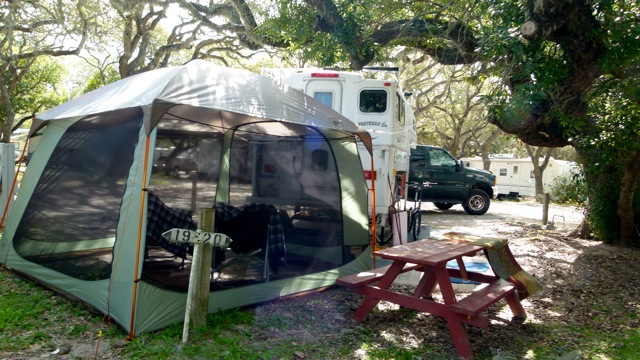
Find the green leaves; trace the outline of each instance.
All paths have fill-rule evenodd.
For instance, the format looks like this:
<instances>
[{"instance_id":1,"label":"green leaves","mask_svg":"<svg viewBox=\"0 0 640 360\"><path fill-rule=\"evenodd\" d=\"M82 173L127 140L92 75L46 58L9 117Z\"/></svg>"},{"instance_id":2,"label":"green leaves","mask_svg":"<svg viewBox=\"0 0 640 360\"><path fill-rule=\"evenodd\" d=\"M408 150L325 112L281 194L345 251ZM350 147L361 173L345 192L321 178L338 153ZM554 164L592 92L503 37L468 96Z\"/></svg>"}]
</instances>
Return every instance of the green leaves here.
<instances>
[{"instance_id":1,"label":"green leaves","mask_svg":"<svg viewBox=\"0 0 640 360\"><path fill-rule=\"evenodd\" d=\"M86 93L118 80L121 78L117 70L113 67L108 67L103 71L96 71L88 80L82 92Z\"/></svg>"},{"instance_id":2,"label":"green leaves","mask_svg":"<svg viewBox=\"0 0 640 360\"><path fill-rule=\"evenodd\" d=\"M62 86L63 76L66 70L58 61L53 58L45 57L40 57L31 64L29 68L15 85L14 91L10 95L10 99L12 107L18 118L38 113L63 102L66 100L65 91ZM0 117L6 116L4 107L0 107ZM25 59L18 62L20 63L27 62Z\"/></svg>"}]
</instances>

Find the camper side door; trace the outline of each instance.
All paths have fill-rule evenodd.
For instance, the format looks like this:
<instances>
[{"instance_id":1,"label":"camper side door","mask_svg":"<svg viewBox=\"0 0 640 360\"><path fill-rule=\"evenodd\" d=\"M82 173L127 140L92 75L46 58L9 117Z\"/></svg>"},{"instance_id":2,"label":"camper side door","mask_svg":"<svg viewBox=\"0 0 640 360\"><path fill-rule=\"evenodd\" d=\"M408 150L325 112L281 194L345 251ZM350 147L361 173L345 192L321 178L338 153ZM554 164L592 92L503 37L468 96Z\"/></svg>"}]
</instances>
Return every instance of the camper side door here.
<instances>
[{"instance_id":1,"label":"camper side door","mask_svg":"<svg viewBox=\"0 0 640 360\"><path fill-rule=\"evenodd\" d=\"M342 104L341 99L342 89L342 85L341 81L335 80L314 80L313 78L307 82L303 92L312 97L338 112L342 114Z\"/></svg>"}]
</instances>

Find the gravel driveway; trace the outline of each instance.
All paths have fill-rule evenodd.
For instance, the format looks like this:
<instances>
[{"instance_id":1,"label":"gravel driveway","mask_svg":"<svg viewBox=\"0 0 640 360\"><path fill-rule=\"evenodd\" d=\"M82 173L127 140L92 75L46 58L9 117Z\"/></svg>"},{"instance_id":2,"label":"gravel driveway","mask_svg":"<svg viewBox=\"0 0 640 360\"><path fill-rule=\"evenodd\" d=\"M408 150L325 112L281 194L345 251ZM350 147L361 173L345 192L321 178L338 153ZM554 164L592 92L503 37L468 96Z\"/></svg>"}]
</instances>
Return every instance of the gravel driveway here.
<instances>
[{"instance_id":1,"label":"gravel driveway","mask_svg":"<svg viewBox=\"0 0 640 360\"><path fill-rule=\"evenodd\" d=\"M521 227L526 226L542 225L543 205L530 198L525 198L519 201L503 201L493 200L487 213L479 216L468 215L463 209L461 205L456 205L447 210L439 210L431 203L424 203L421 208L423 213L422 223L431 233L445 231L468 232L472 231L474 234L487 236L496 235L513 226ZM582 221L583 215L582 210L572 206L549 204L548 223L552 223L559 230L572 230ZM420 237L429 236L423 231ZM412 202L408 202L407 207L413 206Z\"/></svg>"}]
</instances>

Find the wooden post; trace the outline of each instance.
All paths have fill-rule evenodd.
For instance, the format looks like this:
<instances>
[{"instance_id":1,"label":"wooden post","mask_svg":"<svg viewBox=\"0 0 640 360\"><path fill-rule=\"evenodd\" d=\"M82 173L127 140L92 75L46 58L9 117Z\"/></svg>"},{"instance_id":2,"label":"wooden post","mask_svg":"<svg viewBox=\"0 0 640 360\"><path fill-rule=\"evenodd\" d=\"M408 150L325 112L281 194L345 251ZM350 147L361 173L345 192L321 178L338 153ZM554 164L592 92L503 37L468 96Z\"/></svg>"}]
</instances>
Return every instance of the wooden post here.
<instances>
[{"instance_id":1,"label":"wooden post","mask_svg":"<svg viewBox=\"0 0 640 360\"><path fill-rule=\"evenodd\" d=\"M192 320L194 328L206 325L206 317L208 313L208 303L210 283L210 275L212 251L213 244L200 241L195 241L194 246L188 291L182 342L186 343L188 340L190 323ZM198 229L205 232L212 232L214 226L215 210L211 208L207 209L200 209L200 213Z\"/></svg>"},{"instance_id":2,"label":"wooden post","mask_svg":"<svg viewBox=\"0 0 640 360\"><path fill-rule=\"evenodd\" d=\"M192 320L195 327L205 326L206 322L206 317L208 313L208 304L210 288L210 277L212 253L212 247L227 248L232 240L224 234L218 233L212 233L215 216L215 210L211 208L201 210L200 214L199 229L197 230L174 228L163 233L162 236L169 242L181 244L187 243L192 244L194 249L192 257L189 286L188 290L183 333L183 343L188 342L189 327Z\"/></svg>"},{"instance_id":3,"label":"wooden post","mask_svg":"<svg viewBox=\"0 0 640 360\"><path fill-rule=\"evenodd\" d=\"M202 253L204 244L199 241L193 244L194 249L192 257L192 261L190 275L190 280L188 290L184 324L183 331L183 337L182 342L185 343L188 341L189 329L191 317L193 313L193 309L196 307L194 303L196 302L198 288L198 284L200 281Z\"/></svg>"},{"instance_id":4,"label":"wooden post","mask_svg":"<svg viewBox=\"0 0 640 360\"><path fill-rule=\"evenodd\" d=\"M192 309L193 325L194 328L204 326L206 325L206 319L208 312L208 307L210 288L211 267L213 248L213 244L205 242L203 246L203 251L200 266L200 281L198 284L198 291L196 291L196 301L195 305ZM203 208L199 210L199 230L212 233L214 229L215 213L215 209L211 208Z\"/></svg>"}]
</instances>

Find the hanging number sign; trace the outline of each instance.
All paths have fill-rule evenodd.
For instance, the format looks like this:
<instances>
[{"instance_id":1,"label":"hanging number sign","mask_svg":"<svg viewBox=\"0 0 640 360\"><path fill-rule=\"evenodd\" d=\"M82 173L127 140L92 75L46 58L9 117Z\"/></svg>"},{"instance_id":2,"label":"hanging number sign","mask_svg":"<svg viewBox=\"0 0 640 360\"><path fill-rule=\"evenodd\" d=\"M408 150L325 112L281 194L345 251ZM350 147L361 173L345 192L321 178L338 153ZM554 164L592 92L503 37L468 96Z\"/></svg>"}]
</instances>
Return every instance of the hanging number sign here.
<instances>
[{"instance_id":1,"label":"hanging number sign","mask_svg":"<svg viewBox=\"0 0 640 360\"><path fill-rule=\"evenodd\" d=\"M226 248L231 242L233 240L226 235L221 233L213 233L196 230L174 228L163 233L162 236L168 241L174 243L189 243L196 244L194 243L212 244L212 246L217 247Z\"/></svg>"}]
</instances>

